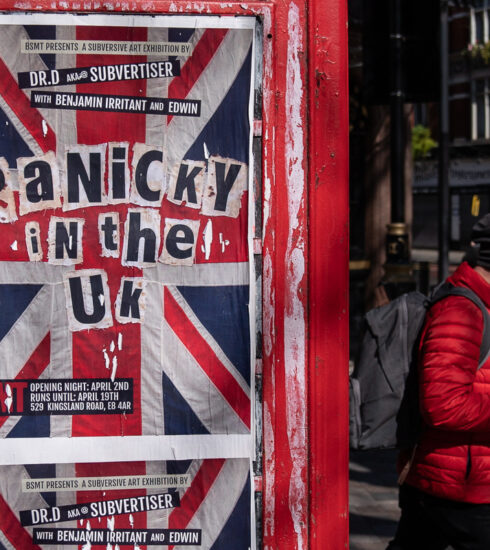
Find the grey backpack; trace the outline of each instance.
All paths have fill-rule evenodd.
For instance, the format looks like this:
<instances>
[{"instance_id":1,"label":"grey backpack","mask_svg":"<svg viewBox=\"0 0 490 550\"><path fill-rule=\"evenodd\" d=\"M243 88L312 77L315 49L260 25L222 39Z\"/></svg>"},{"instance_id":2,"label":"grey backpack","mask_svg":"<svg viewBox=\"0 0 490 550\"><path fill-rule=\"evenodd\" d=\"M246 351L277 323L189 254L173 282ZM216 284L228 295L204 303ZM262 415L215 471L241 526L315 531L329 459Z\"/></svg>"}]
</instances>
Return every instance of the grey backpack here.
<instances>
[{"instance_id":1,"label":"grey backpack","mask_svg":"<svg viewBox=\"0 0 490 550\"><path fill-rule=\"evenodd\" d=\"M361 347L359 359L350 378L350 415L349 424L350 445L351 449L412 448L418 439L422 425L422 421L419 409L417 374L417 357L419 341L427 311L435 303L449 296L463 296L475 303L483 313L484 326L480 351L479 368L483 365L490 353L490 317L484 304L475 293L465 287L455 287L446 282L436 289L430 298L417 291L405 294L395 299L388 304L369 311L365 317L366 328Z\"/></svg>"}]
</instances>

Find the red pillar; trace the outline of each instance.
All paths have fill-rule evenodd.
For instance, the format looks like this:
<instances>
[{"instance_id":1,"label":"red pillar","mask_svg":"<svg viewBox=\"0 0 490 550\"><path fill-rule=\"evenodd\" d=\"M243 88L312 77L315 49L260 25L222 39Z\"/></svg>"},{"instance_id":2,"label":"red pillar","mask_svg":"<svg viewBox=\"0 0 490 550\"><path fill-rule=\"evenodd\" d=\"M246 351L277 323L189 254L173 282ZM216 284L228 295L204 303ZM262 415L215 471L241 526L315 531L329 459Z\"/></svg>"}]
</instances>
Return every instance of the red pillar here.
<instances>
[{"instance_id":1,"label":"red pillar","mask_svg":"<svg viewBox=\"0 0 490 550\"><path fill-rule=\"evenodd\" d=\"M348 547L348 279L349 240L348 235L348 93L347 2L320 2L312 0L309 11L309 124L310 168L308 181L309 193L309 353L308 358L309 408L310 550L334 550Z\"/></svg>"},{"instance_id":2,"label":"red pillar","mask_svg":"<svg viewBox=\"0 0 490 550\"><path fill-rule=\"evenodd\" d=\"M264 322L264 548L269 550L298 549L336 550L348 547L348 157L347 2L309 0L305 2L276 2L269 40L274 43L265 49L265 74L273 75L270 84L265 81L264 112ZM271 56L268 73L267 53Z\"/></svg>"}]
</instances>

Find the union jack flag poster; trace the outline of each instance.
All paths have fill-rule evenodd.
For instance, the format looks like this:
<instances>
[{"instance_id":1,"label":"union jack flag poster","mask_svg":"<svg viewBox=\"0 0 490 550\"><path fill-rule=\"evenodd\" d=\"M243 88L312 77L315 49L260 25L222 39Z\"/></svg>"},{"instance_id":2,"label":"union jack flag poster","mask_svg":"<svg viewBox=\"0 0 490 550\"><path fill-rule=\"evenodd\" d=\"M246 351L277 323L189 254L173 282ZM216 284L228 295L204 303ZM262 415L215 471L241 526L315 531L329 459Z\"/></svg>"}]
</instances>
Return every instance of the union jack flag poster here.
<instances>
[{"instance_id":1,"label":"union jack flag poster","mask_svg":"<svg viewBox=\"0 0 490 550\"><path fill-rule=\"evenodd\" d=\"M251 123L254 23L250 18L182 16L70 15L13 14L0 18L0 215L2 238L0 245L0 465L1 548L141 548L247 549L252 546L250 472L253 396L250 367L253 355L250 243L252 200L250 191ZM73 480L93 481L91 489ZM152 479L168 480L152 487Z\"/></svg>"},{"instance_id":2,"label":"union jack flag poster","mask_svg":"<svg viewBox=\"0 0 490 550\"><path fill-rule=\"evenodd\" d=\"M0 549L68 549L73 548L114 550L118 548L159 550L171 548L211 549L216 550L247 550L251 547L250 514L250 479L249 460L245 459L199 459L179 461L126 463L14 465L0 467Z\"/></svg>"}]
</instances>

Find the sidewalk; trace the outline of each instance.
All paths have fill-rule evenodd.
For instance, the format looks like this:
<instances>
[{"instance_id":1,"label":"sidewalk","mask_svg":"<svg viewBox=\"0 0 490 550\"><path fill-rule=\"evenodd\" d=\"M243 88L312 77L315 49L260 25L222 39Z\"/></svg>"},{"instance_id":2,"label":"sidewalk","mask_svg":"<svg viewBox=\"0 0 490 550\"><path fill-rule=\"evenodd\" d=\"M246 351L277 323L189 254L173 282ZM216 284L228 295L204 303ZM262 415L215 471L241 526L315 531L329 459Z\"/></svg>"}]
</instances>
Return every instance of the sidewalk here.
<instances>
[{"instance_id":1,"label":"sidewalk","mask_svg":"<svg viewBox=\"0 0 490 550\"><path fill-rule=\"evenodd\" d=\"M399 516L397 481L397 476L395 468L397 450L385 450L381 451L350 451L350 550L384 550L394 534Z\"/></svg>"}]
</instances>

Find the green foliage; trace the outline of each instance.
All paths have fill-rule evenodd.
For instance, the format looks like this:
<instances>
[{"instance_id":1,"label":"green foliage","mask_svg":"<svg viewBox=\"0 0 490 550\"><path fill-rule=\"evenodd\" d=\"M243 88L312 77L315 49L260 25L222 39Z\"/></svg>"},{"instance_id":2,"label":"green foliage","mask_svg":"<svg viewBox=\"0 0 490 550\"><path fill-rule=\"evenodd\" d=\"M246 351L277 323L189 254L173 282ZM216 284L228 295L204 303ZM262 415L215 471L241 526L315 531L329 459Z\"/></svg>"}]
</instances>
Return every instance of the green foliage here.
<instances>
[{"instance_id":1,"label":"green foliage","mask_svg":"<svg viewBox=\"0 0 490 550\"><path fill-rule=\"evenodd\" d=\"M433 148L437 147L438 143L431 137L430 129L424 126L419 124L414 126L412 130L412 155L414 160L418 160L426 158L430 156L430 153Z\"/></svg>"},{"instance_id":2,"label":"green foliage","mask_svg":"<svg viewBox=\"0 0 490 550\"><path fill-rule=\"evenodd\" d=\"M468 44L467 48L466 53L472 60L488 65L490 62L490 40L482 44L478 43L474 44Z\"/></svg>"}]
</instances>

